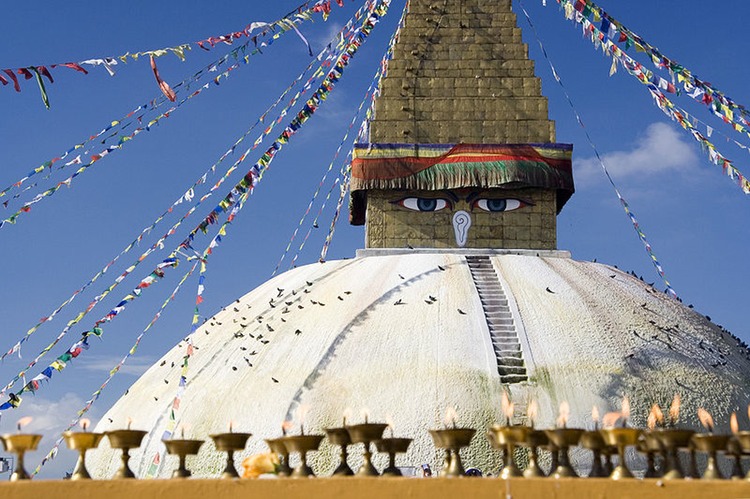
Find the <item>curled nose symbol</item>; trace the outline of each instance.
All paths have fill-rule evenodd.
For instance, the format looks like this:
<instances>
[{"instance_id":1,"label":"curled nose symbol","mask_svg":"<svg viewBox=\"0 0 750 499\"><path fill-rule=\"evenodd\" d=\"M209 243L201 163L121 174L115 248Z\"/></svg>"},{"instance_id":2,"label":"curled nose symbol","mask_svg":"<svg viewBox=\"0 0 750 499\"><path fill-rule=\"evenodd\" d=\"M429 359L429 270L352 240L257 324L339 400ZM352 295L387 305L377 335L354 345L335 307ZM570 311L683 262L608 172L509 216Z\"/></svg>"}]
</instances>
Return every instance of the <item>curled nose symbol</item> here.
<instances>
[{"instance_id":1,"label":"curled nose symbol","mask_svg":"<svg viewBox=\"0 0 750 499\"><path fill-rule=\"evenodd\" d=\"M453 217L453 224L457 245L460 247L464 247L468 239L468 232L472 222L470 214L462 210L455 213Z\"/></svg>"}]
</instances>

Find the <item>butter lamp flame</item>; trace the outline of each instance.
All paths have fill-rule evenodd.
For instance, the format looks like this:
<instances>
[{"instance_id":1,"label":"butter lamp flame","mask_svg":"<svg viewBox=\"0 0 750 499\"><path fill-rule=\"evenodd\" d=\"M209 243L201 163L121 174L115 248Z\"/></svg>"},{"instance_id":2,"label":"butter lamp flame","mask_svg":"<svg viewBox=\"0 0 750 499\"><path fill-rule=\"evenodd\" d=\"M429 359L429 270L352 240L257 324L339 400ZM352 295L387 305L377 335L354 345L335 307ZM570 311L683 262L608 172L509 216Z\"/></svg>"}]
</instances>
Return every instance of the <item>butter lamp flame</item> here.
<instances>
[{"instance_id":1,"label":"butter lamp flame","mask_svg":"<svg viewBox=\"0 0 750 499\"><path fill-rule=\"evenodd\" d=\"M592 419L594 423L594 430L598 430L599 429L600 417L600 413L598 408L595 404L592 408L591 415Z\"/></svg>"},{"instance_id":2,"label":"butter lamp flame","mask_svg":"<svg viewBox=\"0 0 750 499\"><path fill-rule=\"evenodd\" d=\"M538 417L538 410L539 412L538 404L536 400L531 400L527 407L527 416L530 423L532 430L535 426L536 421Z\"/></svg>"},{"instance_id":3,"label":"butter lamp flame","mask_svg":"<svg viewBox=\"0 0 750 499\"><path fill-rule=\"evenodd\" d=\"M90 425L90 420L86 418L84 418L79 421L80 426L84 432L88 431L88 429Z\"/></svg>"},{"instance_id":4,"label":"butter lamp flame","mask_svg":"<svg viewBox=\"0 0 750 499\"><path fill-rule=\"evenodd\" d=\"M712 417L708 411L701 407L698 410L698 417L702 425L707 429L709 433L712 433L714 429L714 422Z\"/></svg>"},{"instance_id":5,"label":"butter lamp flame","mask_svg":"<svg viewBox=\"0 0 750 499\"><path fill-rule=\"evenodd\" d=\"M679 419L680 410L681 404L681 400L679 394L675 394L669 410L670 422L670 426L674 427Z\"/></svg>"},{"instance_id":6,"label":"butter lamp flame","mask_svg":"<svg viewBox=\"0 0 750 499\"><path fill-rule=\"evenodd\" d=\"M33 418L30 416L20 418L17 422L17 429L19 433L25 425L26 426L32 422Z\"/></svg>"},{"instance_id":7,"label":"butter lamp flame","mask_svg":"<svg viewBox=\"0 0 750 499\"><path fill-rule=\"evenodd\" d=\"M446 409L445 418L445 422L446 428L450 426L454 429L456 428L457 418L458 417L457 412L455 408L451 406Z\"/></svg>"},{"instance_id":8,"label":"butter lamp flame","mask_svg":"<svg viewBox=\"0 0 750 499\"><path fill-rule=\"evenodd\" d=\"M739 427L738 420L736 412L732 412L730 419L730 427L733 434L736 435L739 433Z\"/></svg>"},{"instance_id":9,"label":"butter lamp flame","mask_svg":"<svg viewBox=\"0 0 750 499\"><path fill-rule=\"evenodd\" d=\"M623 398L621 409L622 415L622 426L625 427L627 426L627 420L629 419L631 410L629 399L626 395Z\"/></svg>"},{"instance_id":10,"label":"butter lamp flame","mask_svg":"<svg viewBox=\"0 0 750 499\"><path fill-rule=\"evenodd\" d=\"M557 420L557 426L561 428L566 428L568 421L570 417L570 407L568 401L563 401L559 407L559 414Z\"/></svg>"}]
</instances>

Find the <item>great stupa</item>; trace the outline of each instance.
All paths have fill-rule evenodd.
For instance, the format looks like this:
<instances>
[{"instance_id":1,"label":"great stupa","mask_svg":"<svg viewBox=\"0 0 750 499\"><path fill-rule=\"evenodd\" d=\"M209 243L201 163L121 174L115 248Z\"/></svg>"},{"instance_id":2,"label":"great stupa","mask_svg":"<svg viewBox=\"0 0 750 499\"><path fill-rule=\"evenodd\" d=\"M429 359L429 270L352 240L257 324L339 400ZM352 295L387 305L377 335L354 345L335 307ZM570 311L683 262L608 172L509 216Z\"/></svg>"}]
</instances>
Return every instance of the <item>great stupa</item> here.
<instances>
[{"instance_id":1,"label":"great stupa","mask_svg":"<svg viewBox=\"0 0 750 499\"><path fill-rule=\"evenodd\" d=\"M137 476L170 476L171 466L164 466L162 436L170 420L196 436L234 429L255 434L241 456L268 451L263 439L280 436L282 423L304 413L304 427L313 434L340 424L348 407L350 424L360 422L366 409L371 420L392 421L394 434L416 439L398 464L440 468L444 455L435 447L426 430L442 426L446 408L455 407L460 426L483 429L500 420L501 396L507 392L515 404L514 421L524 424L528 400L539 402L538 427L554 427L560 402L571 404L571 425L590 428L592 405L604 412L618 409L624 394L631 400L633 422L643 427L651 403L669 404L676 392L683 399L682 425L697 426L696 407L706 407L719 422L750 399L750 355L744 345L700 314L636 278L608 265L573 260L567 251L556 249L556 216L573 193L572 146L555 142L555 129L509 0L413 0L370 125L370 142L357 146L352 166L350 222L365 226L366 247L353 259L310 264L279 275L222 309L192 336L193 350L179 407L174 408L175 384L163 381L179 379L187 346L184 340L154 364L102 418L96 431L120 428L132 417L133 427L149 431L140 448L132 453L131 466ZM500 457L480 432L463 454L465 465L490 471L499 468ZM226 459L208 441L191 465L196 477L218 475ZM112 477L119 464L118 454L105 444L89 455L89 468L95 477ZM310 461L317 472L328 475L338 463L338 451L325 442Z\"/></svg>"}]
</instances>

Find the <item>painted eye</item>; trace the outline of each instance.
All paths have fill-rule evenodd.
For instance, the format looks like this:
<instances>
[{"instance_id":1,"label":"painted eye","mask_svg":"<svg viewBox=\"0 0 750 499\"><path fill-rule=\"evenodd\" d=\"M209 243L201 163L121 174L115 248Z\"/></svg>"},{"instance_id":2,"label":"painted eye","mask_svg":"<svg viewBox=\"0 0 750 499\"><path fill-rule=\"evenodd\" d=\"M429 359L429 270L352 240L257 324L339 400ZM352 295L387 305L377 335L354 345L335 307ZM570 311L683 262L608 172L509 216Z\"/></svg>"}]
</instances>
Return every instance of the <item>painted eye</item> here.
<instances>
[{"instance_id":1,"label":"painted eye","mask_svg":"<svg viewBox=\"0 0 750 499\"><path fill-rule=\"evenodd\" d=\"M448 201L440 198L423 198L412 197L408 198L405 198L395 203L410 210L424 212L433 212L442 210L448 207Z\"/></svg>"},{"instance_id":2,"label":"painted eye","mask_svg":"<svg viewBox=\"0 0 750 499\"><path fill-rule=\"evenodd\" d=\"M479 199L474 202L472 207L476 207L484 211L491 212L501 212L512 211L529 205L530 203L517 199L511 198L506 198L488 199Z\"/></svg>"}]
</instances>

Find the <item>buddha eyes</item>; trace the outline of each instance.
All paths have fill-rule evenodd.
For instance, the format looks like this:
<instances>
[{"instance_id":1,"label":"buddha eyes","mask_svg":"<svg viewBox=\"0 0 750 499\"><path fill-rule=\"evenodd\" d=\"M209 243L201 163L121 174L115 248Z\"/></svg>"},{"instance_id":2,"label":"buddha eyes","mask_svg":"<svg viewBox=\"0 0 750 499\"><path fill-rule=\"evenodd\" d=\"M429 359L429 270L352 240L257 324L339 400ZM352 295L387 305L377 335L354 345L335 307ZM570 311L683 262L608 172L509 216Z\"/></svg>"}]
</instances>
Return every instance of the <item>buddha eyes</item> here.
<instances>
[{"instance_id":1,"label":"buddha eyes","mask_svg":"<svg viewBox=\"0 0 750 499\"><path fill-rule=\"evenodd\" d=\"M484 211L491 212L501 212L512 211L529 205L530 204L519 199L509 198L502 198L492 199L482 198L484 199L479 199L473 202L472 208L478 208Z\"/></svg>"},{"instance_id":2,"label":"buddha eyes","mask_svg":"<svg viewBox=\"0 0 750 499\"><path fill-rule=\"evenodd\" d=\"M470 203L472 211L477 208L483 211L494 213L512 211L530 205L534 203L514 198L479 198ZM442 198L432 198L408 197L394 202L393 203L410 210L422 212L435 212L443 210L447 208L452 209L454 204L449 200Z\"/></svg>"},{"instance_id":3,"label":"buddha eyes","mask_svg":"<svg viewBox=\"0 0 750 499\"><path fill-rule=\"evenodd\" d=\"M441 211L447 207L451 206L448 200L440 198L427 198L409 197L396 202L400 206L414 211L429 212Z\"/></svg>"}]
</instances>

